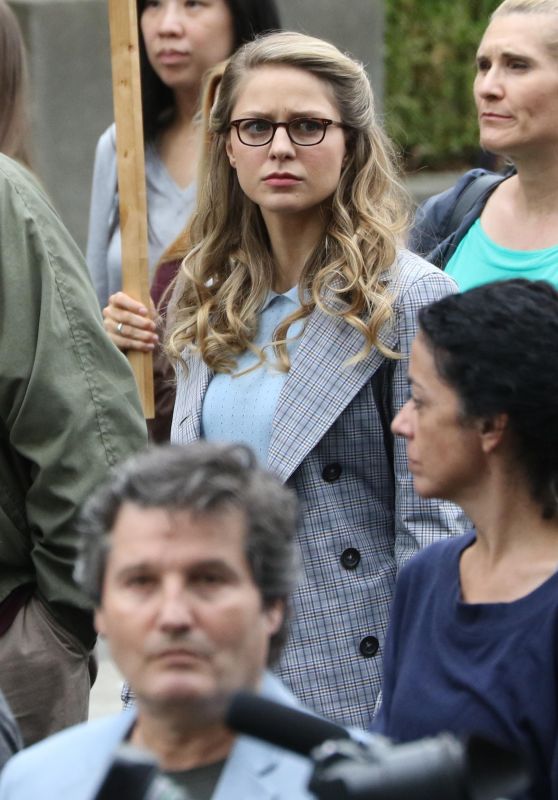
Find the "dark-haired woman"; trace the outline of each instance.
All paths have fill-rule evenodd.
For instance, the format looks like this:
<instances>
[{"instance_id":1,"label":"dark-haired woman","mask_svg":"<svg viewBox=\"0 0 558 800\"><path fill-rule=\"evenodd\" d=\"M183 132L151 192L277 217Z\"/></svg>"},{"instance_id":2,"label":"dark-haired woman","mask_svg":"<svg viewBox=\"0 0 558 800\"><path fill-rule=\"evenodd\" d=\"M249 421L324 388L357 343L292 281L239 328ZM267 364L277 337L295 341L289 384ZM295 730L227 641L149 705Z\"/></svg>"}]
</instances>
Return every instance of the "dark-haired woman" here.
<instances>
[{"instance_id":1,"label":"dark-haired woman","mask_svg":"<svg viewBox=\"0 0 558 800\"><path fill-rule=\"evenodd\" d=\"M263 31L279 27L279 17L274 0L137 0L140 40L148 215L149 262L152 273L164 249L172 243L183 229L194 205L199 139L197 117L203 74L228 56L244 42ZM110 296L121 289L121 241L118 216L115 128L111 126L100 138L96 153L93 181L87 250L87 259L101 307L106 307ZM140 349L153 349L157 340L154 323L148 324L145 330L128 325L124 331L110 320L106 327L116 344L124 350L132 346L130 339L140 339ZM148 311L132 301L131 311L147 317Z\"/></svg>"},{"instance_id":2,"label":"dark-haired woman","mask_svg":"<svg viewBox=\"0 0 558 800\"><path fill-rule=\"evenodd\" d=\"M419 333L413 344L409 372L411 397L392 423L394 432L405 439L415 489L423 498L443 498L458 503L474 523L474 530L459 538L436 544L417 555L398 577L385 653L383 703L374 727L383 733L398 740L409 740L447 730L460 734L480 734L526 754L534 777L529 799L558 799L558 371L558 360L547 355L558 350L558 292L547 283L519 279L490 284L442 300L419 311Z\"/></svg>"}]
</instances>

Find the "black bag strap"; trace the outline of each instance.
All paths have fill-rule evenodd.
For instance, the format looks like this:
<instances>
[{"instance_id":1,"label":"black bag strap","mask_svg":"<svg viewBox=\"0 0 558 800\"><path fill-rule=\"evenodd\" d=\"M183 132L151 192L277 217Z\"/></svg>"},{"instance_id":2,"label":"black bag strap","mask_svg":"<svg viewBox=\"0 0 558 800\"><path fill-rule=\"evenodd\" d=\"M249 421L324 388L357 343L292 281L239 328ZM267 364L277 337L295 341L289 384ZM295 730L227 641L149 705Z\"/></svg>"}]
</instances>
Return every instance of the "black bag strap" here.
<instances>
[{"instance_id":1,"label":"black bag strap","mask_svg":"<svg viewBox=\"0 0 558 800\"><path fill-rule=\"evenodd\" d=\"M487 192L489 188L501 182L504 178L502 174L487 173L477 177L470 182L458 198L448 222L447 231L449 235L458 229L464 217L474 206L479 199Z\"/></svg>"}]
</instances>

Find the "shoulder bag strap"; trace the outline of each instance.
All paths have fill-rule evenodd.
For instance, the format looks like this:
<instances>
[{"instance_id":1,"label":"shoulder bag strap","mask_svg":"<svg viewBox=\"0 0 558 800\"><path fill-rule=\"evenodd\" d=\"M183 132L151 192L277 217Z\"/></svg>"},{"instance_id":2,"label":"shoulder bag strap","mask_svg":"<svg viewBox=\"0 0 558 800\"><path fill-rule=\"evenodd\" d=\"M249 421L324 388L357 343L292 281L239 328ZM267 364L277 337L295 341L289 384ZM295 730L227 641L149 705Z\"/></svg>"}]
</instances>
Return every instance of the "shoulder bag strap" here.
<instances>
[{"instance_id":1,"label":"shoulder bag strap","mask_svg":"<svg viewBox=\"0 0 558 800\"><path fill-rule=\"evenodd\" d=\"M462 221L465 216L490 187L502 181L504 177L500 174L488 173L477 177L463 190L454 207L447 226L448 235L457 230Z\"/></svg>"}]
</instances>

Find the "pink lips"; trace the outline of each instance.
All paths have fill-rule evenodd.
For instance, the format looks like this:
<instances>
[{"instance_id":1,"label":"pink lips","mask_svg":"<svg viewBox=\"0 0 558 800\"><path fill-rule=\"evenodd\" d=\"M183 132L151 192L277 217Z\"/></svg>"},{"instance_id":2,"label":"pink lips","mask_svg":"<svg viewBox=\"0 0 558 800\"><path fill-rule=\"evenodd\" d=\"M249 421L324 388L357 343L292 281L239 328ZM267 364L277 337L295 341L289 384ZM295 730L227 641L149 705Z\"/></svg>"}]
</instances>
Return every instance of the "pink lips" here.
<instances>
[{"instance_id":1,"label":"pink lips","mask_svg":"<svg viewBox=\"0 0 558 800\"><path fill-rule=\"evenodd\" d=\"M273 173L265 177L264 181L267 185L279 187L283 187L295 185L301 182L302 179L289 173Z\"/></svg>"},{"instance_id":2,"label":"pink lips","mask_svg":"<svg viewBox=\"0 0 558 800\"><path fill-rule=\"evenodd\" d=\"M157 58L160 63L166 65L171 65L183 62L189 58L189 53L181 51L168 49L170 50L162 50L157 54Z\"/></svg>"},{"instance_id":3,"label":"pink lips","mask_svg":"<svg viewBox=\"0 0 558 800\"><path fill-rule=\"evenodd\" d=\"M511 115L500 114L493 112L483 112L480 116L482 120L487 121L507 121L512 119Z\"/></svg>"}]
</instances>

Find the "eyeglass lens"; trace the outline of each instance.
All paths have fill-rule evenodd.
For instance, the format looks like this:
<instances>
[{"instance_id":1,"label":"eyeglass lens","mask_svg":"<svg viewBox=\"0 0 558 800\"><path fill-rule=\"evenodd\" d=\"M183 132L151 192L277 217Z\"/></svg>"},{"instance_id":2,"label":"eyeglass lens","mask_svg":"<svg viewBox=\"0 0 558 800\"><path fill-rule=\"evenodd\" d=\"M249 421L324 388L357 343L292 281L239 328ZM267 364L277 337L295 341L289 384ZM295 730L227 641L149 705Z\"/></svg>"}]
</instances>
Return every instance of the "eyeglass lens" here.
<instances>
[{"instance_id":1,"label":"eyeglass lens","mask_svg":"<svg viewBox=\"0 0 558 800\"><path fill-rule=\"evenodd\" d=\"M322 120L307 118L296 118L287 123L278 124L261 118L259 119L247 119L240 121L237 129L240 140L245 144L255 146L267 144L272 140L277 127L285 127L290 138L293 143L303 145L310 145L319 143L324 137L326 126Z\"/></svg>"}]
</instances>

